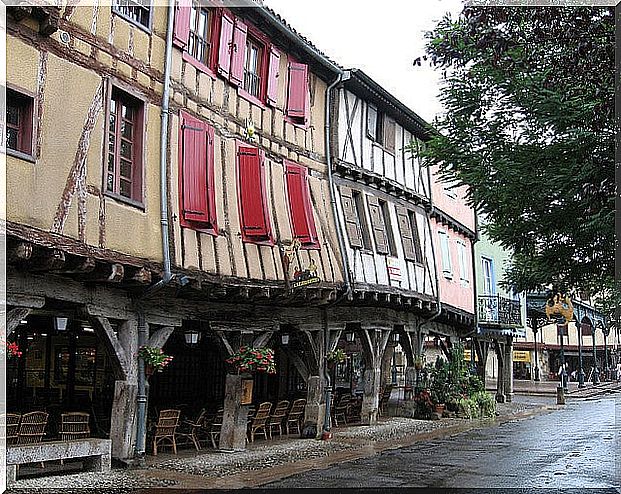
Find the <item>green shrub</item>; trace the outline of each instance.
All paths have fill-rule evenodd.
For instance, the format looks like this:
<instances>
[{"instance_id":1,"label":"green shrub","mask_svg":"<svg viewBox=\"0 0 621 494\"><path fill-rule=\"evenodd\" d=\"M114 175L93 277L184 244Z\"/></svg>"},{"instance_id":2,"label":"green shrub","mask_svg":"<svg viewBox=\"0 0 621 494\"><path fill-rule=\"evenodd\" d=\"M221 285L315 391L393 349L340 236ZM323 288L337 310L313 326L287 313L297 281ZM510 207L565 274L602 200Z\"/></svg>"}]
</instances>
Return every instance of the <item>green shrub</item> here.
<instances>
[{"instance_id":1,"label":"green shrub","mask_svg":"<svg viewBox=\"0 0 621 494\"><path fill-rule=\"evenodd\" d=\"M480 409L478 403L474 399L470 398L461 398L458 403L458 408L457 412L459 417L470 419L480 418Z\"/></svg>"},{"instance_id":2,"label":"green shrub","mask_svg":"<svg viewBox=\"0 0 621 494\"><path fill-rule=\"evenodd\" d=\"M489 417L494 417L496 414L496 403L494 397L489 393L485 391L481 391L474 394L471 399L476 402L480 411L480 416L484 418Z\"/></svg>"}]
</instances>

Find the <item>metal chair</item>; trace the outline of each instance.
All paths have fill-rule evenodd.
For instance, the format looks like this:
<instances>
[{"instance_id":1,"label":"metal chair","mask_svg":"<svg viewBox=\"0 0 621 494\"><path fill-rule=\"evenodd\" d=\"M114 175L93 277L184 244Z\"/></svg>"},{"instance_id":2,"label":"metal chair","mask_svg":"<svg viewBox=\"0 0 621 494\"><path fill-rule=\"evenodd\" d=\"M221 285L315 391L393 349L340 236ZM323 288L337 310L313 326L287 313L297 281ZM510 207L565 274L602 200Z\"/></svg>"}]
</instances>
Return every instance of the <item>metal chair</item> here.
<instances>
[{"instance_id":1,"label":"metal chair","mask_svg":"<svg viewBox=\"0 0 621 494\"><path fill-rule=\"evenodd\" d=\"M201 450L199 439L199 433L203 430L203 426L206 418L206 410L202 409L195 421L183 420L181 426L185 429L175 434L179 437L184 438L193 443L197 451Z\"/></svg>"},{"instance_id":2,"label":"metal chair","mask_svg":"<svg viewBox=\"0 0 621 494\"><path fill-rule=\"evenodd\" d=\"M20 421L18 432L17 444L32 444L41 442L44 435L48 419L48 413L41 411L37 411L23 414Z\"/></svg>"},{"instance_id":3,"label":"metal chair","mask_svg":"<svg viewBox=\"0 0 621 494\"><path fill-rule=\"evenodd\" d=\"M73 412L61 414L60 435L61 440L72 440L90 437L90 429L89 425L90 419L90 414L83 412Z\"/></svg>"},{"instance_id":4,"label":"metal chair","mask_svg":"<svg viewBox=\"0 0 621 494\"><path fill-rule=\"evenodd\" d=\"M306 403L306 399L296 399L293 403L285 421L285 426L286 434L289 435L292 430L289 428L295 427L297 434L301 434L301 424L304 415Z\"/></svg>"},{"instance_id":5,"label":"metal chair","mask_svg":"<svg viewBox=\"0 0 621 494\"><path fill-rule=\"evenodd\" d=\"M268 433L271 440L272 434L274 430L278 430L279 435L282 436L282 428L283 422L286 417L290 402L287 400L282 400L277 403L275 408L268 421Z\"/></svg>"},{"instance_id":6,"label":"metal chair","mask_svg":"<svg viewBox=\"0 0 621 494\"><path fill-rule=\"evenodd\" d=\"M270 413L272 405L270 402L265 402L260 405L255 414L250 424L248 433L250 440L250 442L254 442L254 438L255 434L261 431L265 439L268 439L268 425L267 423L270 417Z\"/></svg>"},{"instance_id":7,"label":"metal chair","mask_svg":"<svg viewBox=\"0 0 621 494\"><path fill-rule=\"evenodd\" d=\"M17 414L8 413L6 416L6 444L9 445L16 444L18 436L19 426L21 415Z\"/></svg>"},{"instance_id":8,"label":"metal chair","mask_svg":"<svg viewBox=\"0 0 621 494\"><path fill-rule=\"evenodd\" d=\"M155 426L155 430L153 438L153 452L154 456L157 456L157 446L160 442L167 441L172 444L173 453L177 454L175 435L179 420L180 414L180 410L176 409L168 409L160 412L157 424Z\"/></svg>"}]
</instances>

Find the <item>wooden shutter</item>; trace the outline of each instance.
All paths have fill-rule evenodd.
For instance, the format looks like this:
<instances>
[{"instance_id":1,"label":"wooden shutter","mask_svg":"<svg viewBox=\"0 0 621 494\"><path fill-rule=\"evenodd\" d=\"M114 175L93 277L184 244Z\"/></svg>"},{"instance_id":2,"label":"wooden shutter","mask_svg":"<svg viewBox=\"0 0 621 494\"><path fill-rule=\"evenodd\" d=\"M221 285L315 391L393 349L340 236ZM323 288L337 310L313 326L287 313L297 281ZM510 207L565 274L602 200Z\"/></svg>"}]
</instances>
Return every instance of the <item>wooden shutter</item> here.
<instances>
[{"instance_id":1,"label":"wooden shutter","mask_svg":"<svg viewBox=\"0 0 621 494\"><path fill-rule=\"evenodd\" d=\"M228 78L230 73L231 59L231 50L233 42L233 19L228 14L223 13L221 17L221 24L219 45L218 58L218 72L224 77Z\"/></svg>"},{"instance_id":2,"label":"wooden shutter","mask_svg":"<svg viewBox=\"0 0 621 494\"><path fill-rule=\"evenodd\" d=\"M246 238L265 239L269 237L269 229L267 217L265 191L263 183L263 176L262 167L263 155L257 148L241 146L238 149L239 188L242 232Z\"/></svg>"},{"instance_id":3,"label":"wooden shutter","mask_svg":"<svg viewBox=\"0 0 621 494\"><path fill-rule=\"evenodd\" d=\"M369 209L371 222L376 248L376 252L380 254L389 254L389 247L386 229L380 204L377 197L369 195L367 198Z\"/></svg>"},{"instance_id":4,"label":"wooden shutter","mask_svg":"<svg viewBox=\"0 0 621 494\"><path fill-rule=\"evenodd\" d=\"M213 159L213 129L205 123L187 114L182 113L181 138L181 186L182 216L185 221L202 223L214 228L216 222Z\"/></svg>"},{"instance_id":5,"label":"wooden shutter","mask_svg":"<svg viewBox=\"0 0 621 494\"><path fill-rule=\"evenodd\" d=\"M176 8L174 29L173 36L173 43L182 49L187 45L189 37L190 23L190 17L192 5L192 0L179 0Z\"/></svg>"},{"instance_id":6,"label":"wooden shutter","mask_svg":"<svg viewBox=\"0 0 621 494\"><path fill-rule=\"evenodd\" d=\"M396 212L404 250L404 256L406 260L417 261L413 237L412 228L408 212L408 210L400 206L396 206Z\"/></svg>"},{"instance_id":7,"label":"wooden shutter","mask_svg":"<svg viewBox=\"0 0 621 494\"><path fill-rule=\"evenodd\" d=\"M289 63L289 79L288 94L287 115L296 118L303 118L306 122L308 109L307 104L308 81L307 83L307 65L299 63Z\"/></svg>"},{"instance_id":8,"label":"wooden shutter","mask_svg":"<svg viewBox=\"0 0 621 494\"><path fill-rule=\"evenodd\" d=\"M267 92L267 103L274 106L277 104L278 92L278 86L280 63L280 54L274 47L270 47L269 71L268 75Z\"/></svg>"},{"instance_id":9,"label":"wooden shutter","mask_svg":"<svg viewBox=\"0 0 621 494\"><path fill-rule=\"evenodd\" d=\"M394 153L395 151L395 122L393 119L386 117L384 120L384 146L389 152Z\"/></svg>"},{"instance_id":10,"label":"wooden shutter","mask_svg":"<svg viewBox=\"0 0 621 494\"><path fill-rule=\"evenodd\" d=\"M362 234L358 219L354 197L350 188L342 186L339 190L340 190L341 201L344 214L345 225L351 247L356 248L360 248L364 247Z\"/></svg>"},{"instance_id":11,"label":"wooden shutter","mask_svg":"<svg viewBox=\"0 0 621 494\"><path fill-rule=\"evenodd\" d=\"M309 193L309 187L307 179L307 168L290 162L286 163L286 178L290 213L293 232L295 237L299 238L303 245L316 244L318 239L314 219Z\"/></svg>"},{"instance_id":12,"label":"wooden shutter","mask_svg":"<svg viewBox=\"0 0 621 494\"><path fill-rule=\"evenodd\" d=\"M231 51L230 82L236 85L242 84L244 73L246 51L247 27L240 19L236 19L233 35L233 43Z\"/></svg>"}]
</instances>

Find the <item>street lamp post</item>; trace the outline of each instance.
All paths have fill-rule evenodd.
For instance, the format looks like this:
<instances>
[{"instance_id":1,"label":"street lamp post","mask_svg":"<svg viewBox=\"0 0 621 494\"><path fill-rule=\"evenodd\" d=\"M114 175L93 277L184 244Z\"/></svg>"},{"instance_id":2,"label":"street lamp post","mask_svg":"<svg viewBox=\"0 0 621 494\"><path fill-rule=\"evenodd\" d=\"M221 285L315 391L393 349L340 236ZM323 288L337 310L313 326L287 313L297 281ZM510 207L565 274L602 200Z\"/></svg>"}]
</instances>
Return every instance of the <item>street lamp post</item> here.
<instances>
[{"instance_id":1,"label":"street lamp post","mask_svg":"<svg viewBox=\"0 0 621 494\"><path fill-rule=\"evenodd\" d=\"M596 342L596 337L595 326L592 326L593 354L593 371L592 382L594 385L599 384L599 379L597 367L597 363Z\"/></svg>"},{"instance_id":2,"label":"street lamp post","mask_svg":"<svg viewBox=\"0 0 621 494\"><path fill-rule=\"evenodd\" d=\"M608 380L609 378L608 351L607 346L607 337L609 333L609 329L605 328L602 329L604 340L604 371L605 379Z\"/></svg>"},{"instance_id":3,"label":"street lamp post","mask_svg":"<svg viewBox=\"0 0 621 494\"><path fill-rule=\"evenodd\" d=\"M538 363L539 362L538 357L537 336L538 331L537 327L533 327L534 341L534 355L535 361L534 376L534 380L536 381L540 381L540 371Z\"/></svg>"},{"instance_id":4,"label":"street lamp post","mask_svg":"<svg viewBox=\"0 0 621 494\"><path fill-rule=\"evenodd\" d=\"M565 324L557 324L557 331L560 337L561 349L561 384L564 390L567 391L567 376L565 366L564 341L565 328L569 327Z\"/></svg>"},{"instance_id":5,"label":"street lamp post","mask_svg":"<svg viewBox=\"0 0 621 494\"><path fill-rule=\"evenodd\" d=\"M583 329L586 324L582 323L580 325L576 324L578 331L578 339L579 359L578 382L579 380L578 387L580 388L585 388L584 377L583 365L582 344L582 339Z\"/></svg>"}]
</instances>

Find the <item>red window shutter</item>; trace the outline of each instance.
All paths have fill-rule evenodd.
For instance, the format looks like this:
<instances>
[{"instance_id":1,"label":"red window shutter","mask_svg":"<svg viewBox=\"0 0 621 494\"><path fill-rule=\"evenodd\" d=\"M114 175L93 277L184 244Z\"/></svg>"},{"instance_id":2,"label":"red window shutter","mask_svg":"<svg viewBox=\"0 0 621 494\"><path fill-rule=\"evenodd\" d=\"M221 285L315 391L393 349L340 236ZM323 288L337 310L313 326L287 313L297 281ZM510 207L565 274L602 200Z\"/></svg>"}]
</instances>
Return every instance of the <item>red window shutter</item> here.
<instances>
[{"instance_id":1,"label":"red window shutter","mask_svg":"<svg viewBox=\"0 0 621 494\"><path fill-rule=\"evenodd\" d=\"M287 116L306 119L308 110L307 103L307 93L308 89L307 76L307 65L299 63L289 63L289 82L288 93Z\"/></svg>"},{"instance_id":2,"label":"red window shutter","mask_svg":"<svg viewBox=\"0 0 621 494\"><path fill-rule=\"evenodd\" d=\"M247 27L243 22L236 18L234 29L230 73L230 80L232 84L239 85L242 83L244 75L244 71L246 51Z\"/></svg>"},{"instance_id":3,"label":"red window shutter","mask_svg":"<svg viewBox=\"0 0 621 494\"><path fill-rule=\"evenodd\" d=\"M291 163L286 163L286 178L292 227L294 236L299 239L303 245L315 245L317 242L317 235L309 193L309 188L307 180L307 170L305 167Z\"/></svg>"},{"instance_id":4,"label":"red window shutter","mask_svg":"<svg viewBox=\"0 0 621 494\"><path fill-rule=\"evenodd\" d=\"M173 43L183 49L187 45L189 37L190 20L190 16L192 4L192 0L178 0L175 16L175 20L173 36Z\"/></svg>"},{"instance_id":5,"label":"red window shutter","mask_svg":"<svg viewBox=\"0 0 621 494\"><path fill-rule=\"evenodd\" d=\"M233 41L233 19L227 14L223 12L221 19L221 24L219 45L218 58L218 72L223 76L227 78L229 77L231 62L231 49Z\"/></svg>"},{"instance_id":6,"label":"red window shutter","mask_svg":"<svg viewBox=\"0 0 621 494\"><path fill-rule=\"evenodd\" d=\"M278 92L278 85L280 61L280 54L274 47L270 48L269 72L268 76L267 93L267 103L275 106L277 102Z\"/></svg>"},{"instance_id":7,"label":"red window shutter","mask_svg":"<svg viewBox=\"0 0 621 494\"><path fill-rule=\"evenodd\" d=\"M206 224L210 227L215 228L215 199L213 161L213 129L203 122L187 114L182 113L182 121L181 132L182 136L181 157L182 168L181 173L181 184L182 192L181 196L182 216L185 221Z\"/></svg>"},{"instance_id":8,"label":"red window shutter","mask_svg":"<svg viewBox=\"0 0 621 494\"><path fill-rule=\"evenodd\" d=\"M259 239L265 239L269 237L269 229L267 217L265 191L263 183L263 177L262 166L263 156L257 148L241 146L238 149L239 189L242 231L245 237Z\"/></svg>"}]
</instances>

